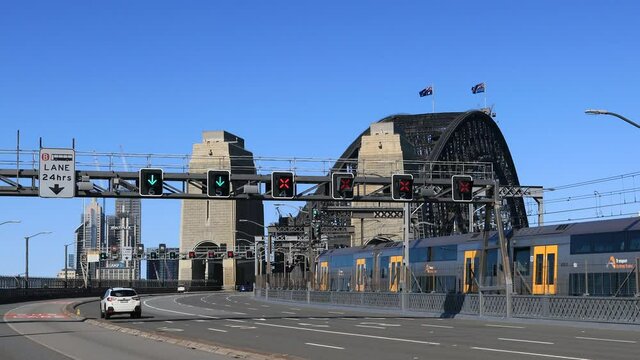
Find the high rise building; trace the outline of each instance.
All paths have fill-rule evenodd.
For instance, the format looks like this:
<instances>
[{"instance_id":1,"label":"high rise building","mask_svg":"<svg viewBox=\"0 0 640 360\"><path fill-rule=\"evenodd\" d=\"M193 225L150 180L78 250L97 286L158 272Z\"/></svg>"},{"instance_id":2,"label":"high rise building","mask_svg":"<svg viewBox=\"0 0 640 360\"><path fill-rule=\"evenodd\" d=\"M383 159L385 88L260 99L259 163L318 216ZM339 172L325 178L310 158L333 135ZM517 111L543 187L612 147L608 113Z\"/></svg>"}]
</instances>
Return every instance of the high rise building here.
<instances>
[{"instance_id":1,"label":"high rise building","mask_svg":"<svg viewBox=\"0 0 640 360\"><path fill-rule=\"evenodd\" d=\"M130 255L134 255L141 238L141 204L140 199L133 199L117 198L115 204L115 215L110 215L106 217L107 229L107 240L106 242L108 250L114 249L117 254L117 259L112 259L102 262L100 273L100 279L136 280L140 278L140 263L135 256L129 258Z\"/></svg>"},{"instance_id":2,"label":"high rise building","mask_svg":"<svg viewBox=\"0 0 640 360\"><path fill-rule=\"evenodd\" d=\"M163 259L161 254L157 260L151 260L147 259L146 280L177 280L178 278L179 259L169 259L169 253L172 252L179 253L179 248L167 248ZM147 253L158 252L158 247L146 249Z\"/></svg>"},{"instance_id":3,"label":"high rise building","mask_svg":"<svg viewBox=\"0 0 640 360\"><path fill-rule=\"evenodd\" d=\"M81 224L75 229L76 243L76 272L79 278L86 274L87 278L92 278L96 275L97 263L88 263L84 262L85 266L83 268L83 259L86 259L88 254L98 252L106 246L106 239L104 238L105 220L102 206L93 198L90 203L84 205L84 211L81 217Z\"/></svg>"}]
</instances>

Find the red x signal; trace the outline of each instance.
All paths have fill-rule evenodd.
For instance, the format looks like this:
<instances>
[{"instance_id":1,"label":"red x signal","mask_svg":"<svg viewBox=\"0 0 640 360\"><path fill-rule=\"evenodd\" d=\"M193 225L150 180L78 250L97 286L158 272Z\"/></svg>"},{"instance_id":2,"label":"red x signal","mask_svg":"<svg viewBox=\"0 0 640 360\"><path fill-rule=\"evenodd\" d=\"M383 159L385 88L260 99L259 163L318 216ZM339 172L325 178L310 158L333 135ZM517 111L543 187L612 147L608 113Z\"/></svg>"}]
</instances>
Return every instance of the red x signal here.
<instances>
[{"instance_id":1,"label":"red x signal","mask_svg":"<svg viewBox=\"0 0 640 360\"><path fill-rule=\"evenodd\" d=\"M471 186L472 183L468 181L461 181L458 183L459 187L459 192L462 193L467 193L471 192Z\"/></svg>"},{"instance_id":2,"label":"red x signal","mask_svg":"<svg viewBox=\"0 0 640 360\"><path fill-rule=\"evenodd\" d=\"M291 180L292 179L284 177L286 178L280 177L282 178L279 178L278 188L282 190L290 188Z\"/></svg>"},{"instance_id":3,"label":"red x signal","mask_svg":"<svg viewBox=\"0 0 640 360\"><path fill-rule=\"evenodd\" d=\"M350 178L343 178L341 179L340 180L340 190L348 190L352 189L352 179Z\"/></svg>"},{"instance_id":4,"label":"red x signal","mask_svg":"<svg viewBox=\"0 0 640 360\"><path fill-rule=\"evenodd\" d=\"M400 180L399 183L399 190L402 192L411 192L412 181L410 180Z\"/></svg>"}]
</instances>

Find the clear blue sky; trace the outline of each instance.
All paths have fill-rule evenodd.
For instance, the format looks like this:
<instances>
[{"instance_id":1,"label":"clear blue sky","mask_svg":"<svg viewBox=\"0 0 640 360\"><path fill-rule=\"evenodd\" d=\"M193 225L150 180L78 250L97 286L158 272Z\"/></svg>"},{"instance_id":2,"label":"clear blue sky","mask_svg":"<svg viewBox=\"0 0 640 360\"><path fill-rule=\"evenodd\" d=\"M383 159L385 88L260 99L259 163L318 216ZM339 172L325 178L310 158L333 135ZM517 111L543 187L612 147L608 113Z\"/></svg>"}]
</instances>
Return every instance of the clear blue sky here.
<instances>
[{"instance_id":1,"label":"clear blue sky","mask_svg":"<svg viewBox=\"0 0 640 360\"><path fill-rule=\"evenodd\" d=\"M134 1L1 1L0 6L0 149L15 149L16 130L21 130L22 148L37 149L39 136L47 147L68 147L75 137L78 150L89 151L149 153L190 153L192 144L201 140L201 131L225 129L246 139L246 146L258 156L338 157L349 143L371 123L391 114L431 112L431 98L419 98L417 92L428 84L435 84L436 111L462 111L483 106L483 96L470 94L471 85L486 81L488 103L495 105L496 119L510 147L522 184L550 187L640 171L637 159L640 130L612 117L583 115L586 108L607 108L640 122L637 92L640 78L637 16L640 8L637 1L368 1ZM24 272L24 236L46 230L55 232L32 240L30 275L52 275L63 266L63 244L73 241L73 229L78 225L82 199L58 200L0 197L0 221L19 218L23 223L0 226L0 236L3 252L0 274L15 274ZM143 202L143 241L148 244L179 245L179 201ZM578 214L566 213L548 214L547 221L640 211L635 192L568 203L573 207L601 207ZM640 178L630 177L622 180L546 193L548 199L639 187ZM269 206L267 222L276 218ZM562 207L549 203L549 212ZM632 203L625 206L607 206L623 202ZM112 200L106 210L113 212Z\"/></svg>"}]
</instances>

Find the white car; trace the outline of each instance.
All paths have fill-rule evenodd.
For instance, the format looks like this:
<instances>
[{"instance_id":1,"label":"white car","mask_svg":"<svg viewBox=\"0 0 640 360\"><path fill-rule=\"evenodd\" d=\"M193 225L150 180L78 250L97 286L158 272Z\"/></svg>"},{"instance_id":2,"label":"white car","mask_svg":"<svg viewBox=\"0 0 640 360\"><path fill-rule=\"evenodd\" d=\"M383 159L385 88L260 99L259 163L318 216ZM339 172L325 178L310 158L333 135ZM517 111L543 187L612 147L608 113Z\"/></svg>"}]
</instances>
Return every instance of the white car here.
<instances>
[{"instance_id":1,"label":"white car","mask_svg":"<svg viewBox=\"0 0 640 360\"><path fill-rule=\"evenodd\" d=\"M121 288L117 287L115 288L109 288L101 298L100 307L101 318L109 319L113 314L130 314L131 318L141 318L141 304L140 299L135 290L130 288Z\"/></svg>"},{"instance_id":2,"label":"white car","mask_svg":"<svg viewBox=\"0 0 640 360\"><path fill-rule=\"evenodd\" d=\"M185 286L181 285L177 287L177 291L178 293L182 293L186 292L186 290Z\"/></svg>"}]
</instances>

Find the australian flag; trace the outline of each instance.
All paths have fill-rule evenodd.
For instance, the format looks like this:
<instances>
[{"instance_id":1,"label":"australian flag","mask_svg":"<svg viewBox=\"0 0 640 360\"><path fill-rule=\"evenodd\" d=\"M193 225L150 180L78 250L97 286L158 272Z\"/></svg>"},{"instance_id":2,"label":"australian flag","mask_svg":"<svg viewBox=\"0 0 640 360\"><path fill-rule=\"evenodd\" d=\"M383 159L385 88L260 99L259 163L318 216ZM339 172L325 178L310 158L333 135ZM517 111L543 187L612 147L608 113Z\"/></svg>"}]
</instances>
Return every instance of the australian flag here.
<instances>
[{"instance_id":1,"label":"australian flag","mask_svg":"<svg viewBox=\"0 0 640 360\"><path fill-rule=\"evenodd\" d=\"M482 93L486 92L485 91L485 83L483 82L478 84L477 84L471 88L473 94Z\"/></svg>"},{"instance_id":2,"label":"australian flag","mask_svg":"<svg viewBox=\"0 0 640 360\"><path fill-rule=\"evenodd\" d=\"M423 97L433 95L433 90L432 86L429 86L423 89L419 92L420 97Z\"/></svg>"}]
</instances>

